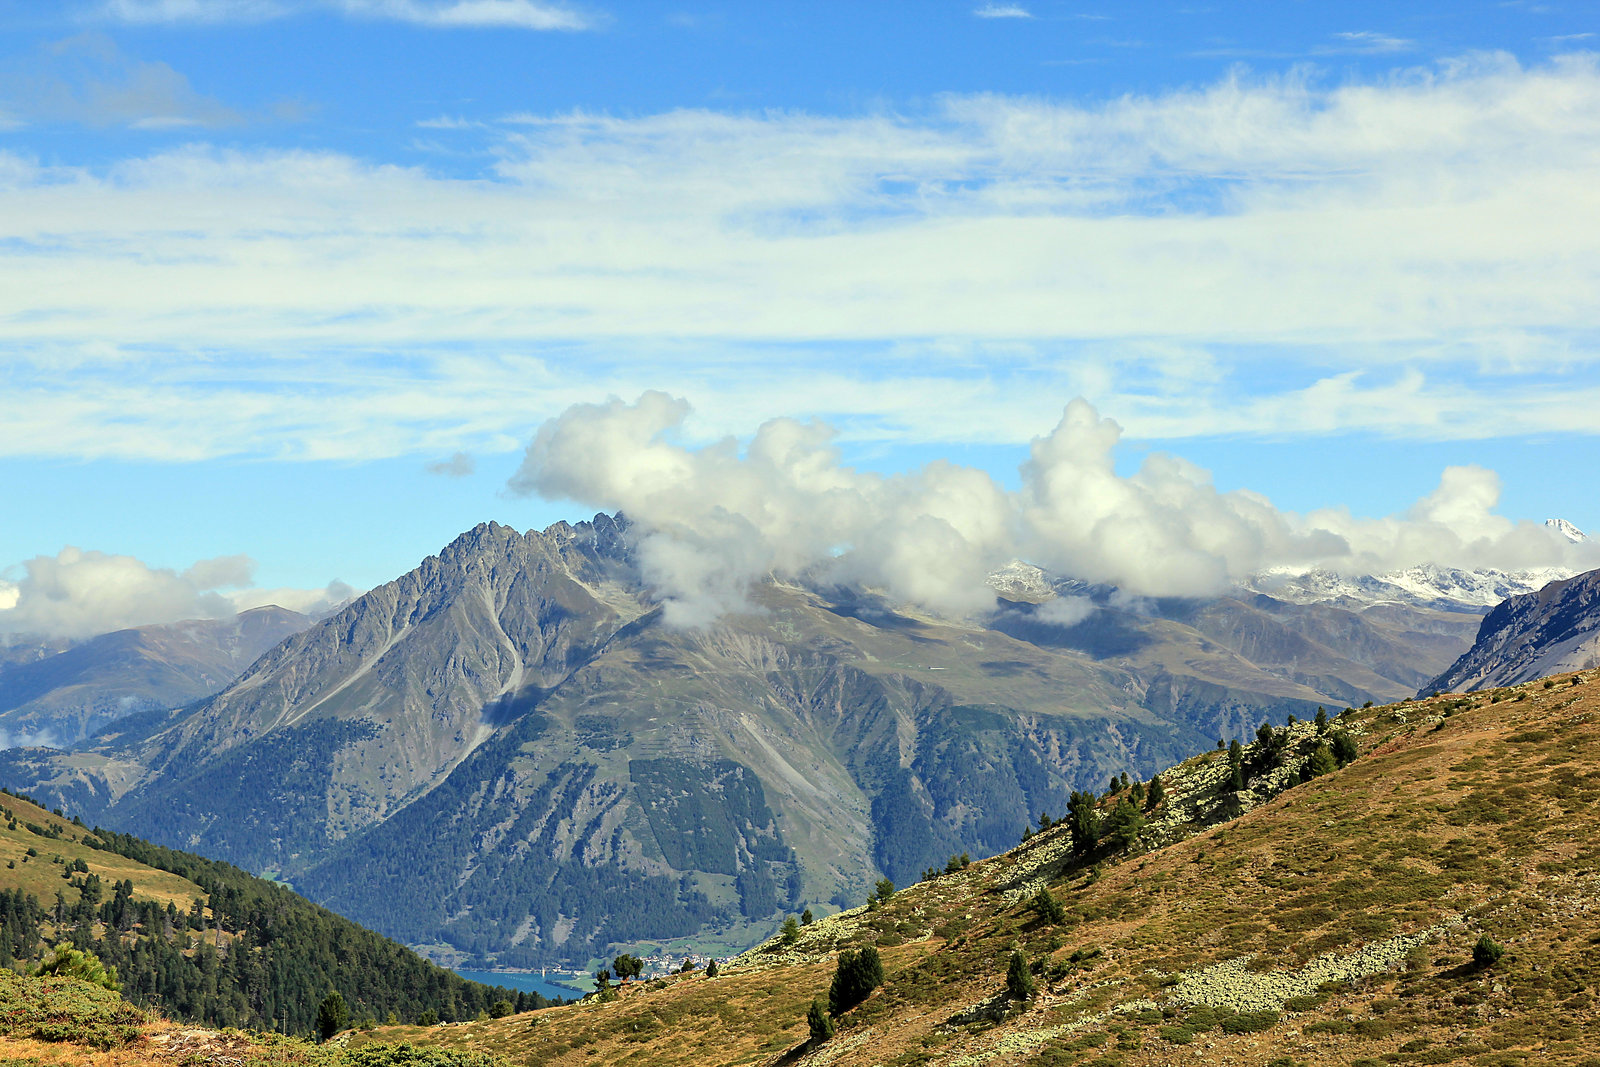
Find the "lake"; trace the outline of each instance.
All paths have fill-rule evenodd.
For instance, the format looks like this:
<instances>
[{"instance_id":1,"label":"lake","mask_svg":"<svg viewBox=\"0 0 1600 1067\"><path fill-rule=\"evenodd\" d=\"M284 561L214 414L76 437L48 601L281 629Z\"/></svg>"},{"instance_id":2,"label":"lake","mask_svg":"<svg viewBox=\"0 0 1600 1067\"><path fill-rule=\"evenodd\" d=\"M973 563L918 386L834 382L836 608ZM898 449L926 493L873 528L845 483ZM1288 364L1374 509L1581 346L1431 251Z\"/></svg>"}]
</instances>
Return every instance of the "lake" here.
<instances>
[{"instance_id":1,"label":"lake","mask_svg":"<svg viewBox=\"0 0 1600 1067\"><path fill-rule=\"evenodd\" d=\"M551 1000L561 997L571 1000L579 998L583 993L556 983L553 979L564 979L575 985L581 980L577 976L553 975L548 979L538 973L514 972L499 972L458 969L453 972L468 980L490 985L537 993ZM592 988L592 979L584 985L583 992Z\"/></svg>"}]
</instances>

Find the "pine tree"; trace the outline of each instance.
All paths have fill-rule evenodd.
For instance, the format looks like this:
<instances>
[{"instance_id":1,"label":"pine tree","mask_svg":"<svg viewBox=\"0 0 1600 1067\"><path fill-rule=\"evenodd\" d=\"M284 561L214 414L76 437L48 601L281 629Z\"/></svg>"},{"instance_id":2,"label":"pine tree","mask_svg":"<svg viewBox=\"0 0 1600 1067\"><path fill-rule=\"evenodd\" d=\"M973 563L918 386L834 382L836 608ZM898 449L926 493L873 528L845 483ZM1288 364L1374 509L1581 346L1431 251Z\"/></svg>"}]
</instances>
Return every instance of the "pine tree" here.
<instances>
[{"instance_id":1,"label":"pine tree","mask_svg":"<svg viewBox=\"0 0 1600 1067\"><path fill-rule=\"evenodd\" d=\"M824 1043L835 1034L835 1025L827 1010L827 1006L820 997L812 1000L807 1013L807 1019L810 1043L814 1046Z\"/></svg>"},{"instance_id":2,"label":"pine tree","mask_svg":"<svg viewBox=\"0 0 1600 1067\"><path fill-rule=\"evenodd\" d=\"M1035 990L1035 983L1026 959L1021 950L1012 952L1008 968L1006 981L1008 993L1015 999L1024 1000L1031 999Z\"/></svg>"},{"instance_id":3,"label":"pine tree","mask_svg":"<svg viewBox=\"0 0 1600 1067\"><path fill-rule=\"evenodd\" d=\"M792 945L798 941L800 933L799 922L792 916L788 916L783 922L780 933L780 940L783 945Z\"/></svg>"},{"instance_id":4,"label":"pine tree","mask_svg":"<svg viewBox=\"0 0 1600 1067\"><path fill-rule=\"evenodd\" d=\"M833 981L830 987L828 1009L830 1014L836 1017L858 1004L883 982L883 969L877 947L869 945L859 951L845 950L839 956Z\"/></svg>"},{"instance_id":5,"label":"pine tree","mask_svg":"<svg viewBox=\"0 0 1600 1067\"><path fill-rule=\"evenodd\" d=\"M347 1005L341 994L336 990L330 992L324 999L318 1009L316 1019L316 1030L320 1040L324 1042L346 1027L349 1017Z\"/></svg>"},{"instance_id":6,"label":"pine tree","mask_svg":"<svg viewBox=\"0 0 1600 1067\"><path fill-rule=\"evenodd\" d=\"M1150 782L1146 800L1146 809L1153 811L1161 805L1165 797L1164 787L1159 776L1154 776Z\"/></svg>"},{"instance_id":7,"label":"pine tree","mask_svg":"<svg viewBox=\"0 0 1600 1067\"><path fill-rule=\"evenodd\" d=\"M1075 790L1069 798L1067 819L1074 853L1085 854L1090 853L1098 842L1100 818L1096 798L1090 793Z\"/></svg>"},{"instance_id":8,"label":"pine tree","mask_svg":"<svg viewBox=\"0 0 1600 1067\"><path fill-rule=\"evenodd\" d=\"M1049 891L1047 887L1042 887L1029 904L1033 910L1045 921L1052 924L1059 924L1065 920L1066 916L1065 910L1061 904Z\"/></svg>"},{"instance_id":9,"label":"pine tree","mask_svg":"<svg viewBox=\"0 0 1600 1067\"><path fill-rule=\"evenodd\" d=\"M815 920L812 912L808 906L802 913L800 917L800 925L805 926L812 925Z\"/></svg>"}]
</instances>

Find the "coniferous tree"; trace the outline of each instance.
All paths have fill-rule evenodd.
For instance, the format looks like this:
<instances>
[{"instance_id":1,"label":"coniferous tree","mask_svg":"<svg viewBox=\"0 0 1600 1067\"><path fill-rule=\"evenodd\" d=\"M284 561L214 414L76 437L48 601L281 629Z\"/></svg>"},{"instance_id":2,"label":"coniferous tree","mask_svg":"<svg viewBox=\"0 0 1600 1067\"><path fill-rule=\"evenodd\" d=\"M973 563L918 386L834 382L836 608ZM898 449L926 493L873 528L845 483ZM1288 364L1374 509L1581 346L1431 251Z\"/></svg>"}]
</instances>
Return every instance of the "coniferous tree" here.
<instances>
[{"instance_id":1,"label":"coniferous tree","mask_svg":"<svg viewBox=\"0 0 1600 1067\"><path fill-rule=\"evenodd\" d=\"M1243 790L1245 786L1242 773L1243 747L1236 737L1230 742L1228 750L1228 757L1230 769L1230 787L1235 792Z\"/></svg>"},{"instance_id":2,"label":"coniferous tree","mask_svg":"<svg viewBox=\"0 0 1600 1067\"><path fill-rule=\"evenodd\" d=\"M1075 790L1069 798L1067 819L1074 853L1085 854L1091 852L1099 841L1100 819L1096 798L1090 793Z\"/></svg>"},{"instance_id":3,"label":"coniferous tree","mask_svg":"<svg viewBox=\"0 0 1600 1067\"><path fill-rule=\"evenodd\" d=\"M1125 797L1117 802L1106 822L1105 839L1115 851L1124 849L1134 844L1145 825L1145 821L1138 807Z\"/></svg>"},{"instance_id":4,"label":"coniferous tree","mask_svg":"<svg viewBox=\"0 0 1600 1067\"><path fill-rule=\"evenodd\" d=\"M800 932L799 922L792 916L788 916L783 922L780 933L780 942L784 945L791 945L798 941Z\"/></svg>"},{"instance_id":5,"label":"coniferous tree","mask_svg":"<svg viewBox=\"0 0 1600 1067\"><path fill-rule=\"evenodd\" d=\"M349 1015L347 1005L341 994L336 990L330 992L319 1006L316 1018L316 1030L320 1041L326 1041L347 1026Z\"/></svg>"},{"instance_id":6,"label":"coniferous tree","mask_svg":"<svg viewBox=\"0 0 1600 1067\"><path fill-rule=\"evenodd\" d=\"M811 910L808 906L802 913L800 917L800 925L805 926L812 925L815 920Z\"/></svg>"},{"instance_id":7,"label":"coniferous tree","mask_svg":"<svg viewBox=\"0 0 1600 1067\"><path fill-rule=\"evenodd\" d=\"M1146 809L1153 811L1161 805L1165 797L1165 789L1158 775L1151 779L1146 799Z\"/></svg>"},{"instance_id":8,"label":"coniferous tree","mask_svg":"<svg viewBox=\"0 0 1600 1067\"><path fill-rule=\"evenodd\" d=\"M1006 981L1008 993L1014 998L1022 1000L1032 999L1035 989L1035 984L1025 956L1019 949L1012 953L1008 968Z\"/></svg>"},{"instance_id":9,"label":"coniferous tree","mask_svg":"<svg viewBox=\"0 0 1600 1067\"><path fill-rule=\"evenodd\" d=\"M835 1026L827 1010L827 1006L820 997L812 999L807 1014L807 1019L810 1043L814 1046L824 1043L835 1034Z\"/></svg>"},{"instance_id":10,"label":"coniferous tree","mask_svg":"<svg viewBox=\"0 0 1600 1067\"><path fill-rule=\"evenodd\" d=\"M1048 887L1042 887L1030 903L1031 908L1045 921L1052 924L1059 924L1065 920L1066 914L1064 907L1049 891Z\"/></svg>"},{"instance_id":11,"label":"coniferous tree","mask_svg":"<svg viewBox=\"0 0 1600 1067\"><path fill-rule=\"evenodd\" d=\"M829 994L829 1013L836 1017L858 1004L883 982L883 969L877 947L869 945L859 951L845 950L839 956Z\"/></svg>"}]
</instances>

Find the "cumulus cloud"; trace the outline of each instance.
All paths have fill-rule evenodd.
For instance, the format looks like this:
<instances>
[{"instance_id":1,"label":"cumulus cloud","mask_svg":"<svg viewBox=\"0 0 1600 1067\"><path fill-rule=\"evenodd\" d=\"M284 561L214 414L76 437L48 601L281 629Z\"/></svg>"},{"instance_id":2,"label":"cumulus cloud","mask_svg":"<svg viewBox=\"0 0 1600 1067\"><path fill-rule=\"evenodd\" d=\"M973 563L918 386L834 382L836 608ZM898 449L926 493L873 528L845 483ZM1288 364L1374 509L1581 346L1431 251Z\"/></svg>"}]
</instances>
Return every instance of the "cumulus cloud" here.
<instances>
[{"instance_id":1,"label":"cumulus cloud","mask_svg":"<svg viewBox=\"0 0 1600 1067\"><path fill-rule=\"evenodd\" d=\"M778 418L761 425L746 444L731 437L698 449L680 443L688 403L653 391L635 401L577 405L539 428L509 489L624 512L633 520L643 575L663 601L669 623L702 626L725 612L743 610L748 586L768 574L855 583L882 589L895 599L956 616L981 612L994 604L985 577L1013 557L1033 562L1055 573L1116 586L1125 597L1209 595L1261 570L1287 567L1382 572L1423 563L1509 569L1600 564L1600 546L1576 545L1544 526L1495 515L1500 489L1493 472L1467 467L1446 469L1438 488L1403 515L1377 520L1356 519L1341 511L1290 514L1253 492L1218 492L1203 470L1173 455L1152 454L1132 476L1116 473L1113 454L1122 429L1079 398L1068 405L1055 429L1033 441L1018 491L1005 491L985 472L940 461L902 475L884 476L843 467L827 424ZM1059 626L1082 620L1082 606L1070 602L1050 610Z\"/></svg>"},{"instance_id":2,"label":"cumulus cloud","mask_svg":"<svg viewBox=\"0 0 1600 1067\"><path fill-rule=\"evenodd\" d=\"M275 605L313 617L322 617L342 607L358 596L360 591L342 581L334 580L321 589L303 589L287 587L239 589L226 594L234 609L239 612L270 605Z\"/></svg>"},{"instance_id":3,"label":"cumulus cloud","mask_svg":"<svg viewBox=\"0 0 1600 1067\"><path fill-rule=\"evenodd\" d=\"M249 589L255 563L243 554L202 560L183 570L151 566L134 557L67 546L54 556L37 556L9 569L13 579L0 581L0 632L81 638L130 627L192 619L227 618L246 608L272 603L310 614L348 600L354 591L338 581L321 591Z\"/></svg>"}]
</instances>

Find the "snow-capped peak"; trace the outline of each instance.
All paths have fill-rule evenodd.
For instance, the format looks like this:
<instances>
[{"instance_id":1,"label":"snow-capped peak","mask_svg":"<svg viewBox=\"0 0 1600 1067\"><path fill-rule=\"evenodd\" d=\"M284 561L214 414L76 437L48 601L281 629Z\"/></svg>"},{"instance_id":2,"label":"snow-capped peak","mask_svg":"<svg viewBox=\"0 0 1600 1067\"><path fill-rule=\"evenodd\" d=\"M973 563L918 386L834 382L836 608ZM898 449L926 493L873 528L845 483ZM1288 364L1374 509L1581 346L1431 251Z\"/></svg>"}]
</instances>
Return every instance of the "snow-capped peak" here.
<instances>
[{"instance_id":1,"label":"snow-capped peak","mask_svg":"<svg viewBox=\"0 0 1600 1067\"><path fill-rule=\"evenodd\" d=\"M1546 519L1544 525L1556 531L1573 543L1586 543L1591 539L1580 529L1570 522L1561 518Z\"/></svg>"}]
</instances>

